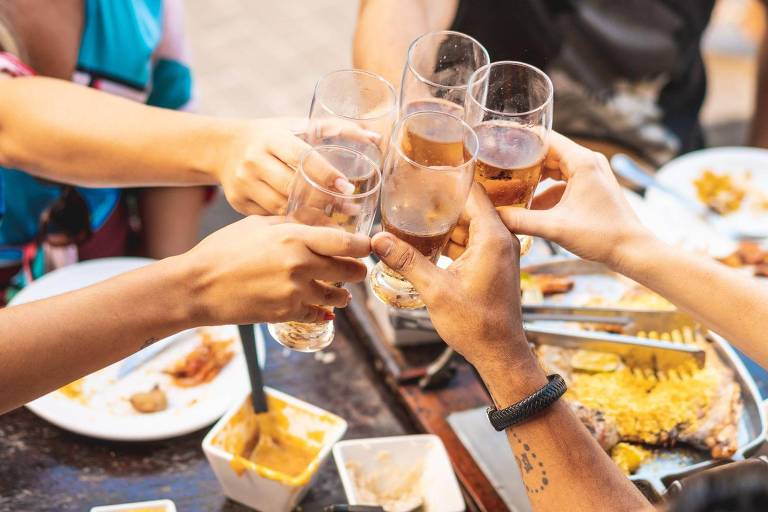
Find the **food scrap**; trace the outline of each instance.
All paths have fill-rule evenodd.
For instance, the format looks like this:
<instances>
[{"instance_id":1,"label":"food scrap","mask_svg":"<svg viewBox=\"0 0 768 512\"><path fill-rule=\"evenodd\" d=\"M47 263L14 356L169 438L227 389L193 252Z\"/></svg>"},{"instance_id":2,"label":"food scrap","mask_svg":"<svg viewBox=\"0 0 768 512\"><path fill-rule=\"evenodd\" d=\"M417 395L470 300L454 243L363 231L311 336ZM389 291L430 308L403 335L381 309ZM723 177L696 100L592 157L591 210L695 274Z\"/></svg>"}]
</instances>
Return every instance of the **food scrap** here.
<instances>
[{"instance_id":1,"label":"food scrap","mask_svg":"<svg viewBox=\"0 0 768 512\"><path fill-rule=\"evenodd\" d=\"M624 442L620 442L613 447L611 454L612 459L626 475L633 474L647 460L651 457L652 452L638 445Z\"/></svg>"},{"instance_id":2,"label":"food scrap","mask_svg":"<svg viewBox=\"0 0 768 512\"><path fill-rule=\"evenodd\" d=\"M422 487L423 461L406 470L395 466L390 462L391 456L389 452L381 451L376 456L378 470L371 472L366 472L357 464L353 462L347 462L346 467L350 474L360 503L371 506L380 506L387 512L407 512L418 509L423 505Z\"/></svg>"},{"instance_id":3,"label":"food scrap","mask_svg":"<svg viewBox=\"0 0 768 512\"><path fill-rule=\"evenodd\" d=\"M182 387L190 387L209 382L214 379L223 368L227 365L235 353L230 349L233 339L219 340L214 340L209 333L203 331L201 344L195 348L183 359L178 361L171 367L163 371L172 377L175 385Z\"/></svg>"},{"instance_id":4,"label":"food scrap","mask_svg":"<svg viewBox=\"0 0 768 512\"><path fill-rule=\"evenodd\" d=\"M165 410L168 406L167 397L164 391L160 389L159 385L155 385L149 392L139 392L130 396L129 401L136 411L143 413L153 413Z\"/></svg>"},{"instance_id":5,"label":"food scrap","mask_svg":"<svg viewBox=\"0 0 768 512\"><path fill-rule=\"evenodd\" d=\"M83 387L84 379L81 378L66 385L57 390L68 398L84 404L88 401L83 391Z\"/></svg>"},{"instance_id":6,"label":"food scrap","mask_svg":"<svg viewBox=\"0 0 768 512\"><path fill-rule=\"evenodd\" d=\"M565 293L573 289L575 283L572 277L568 276L561 276L549 274L539 274L531 276L533 283L539 288L544 296L562 293Z\"/></svg>"},{"instance_id":7,"label":"food scrap","mask_svg":"<svg viewBox=\"0 0 768 512\"><path fill-rule=\"evenodd\" d=\"M746 194L745 188L734 180L733 176L726 174L718 174L711 170L704 170L698 179L693 181L699 200L722 214L726 214L734 212L740 209Z\"/></svg>"},{"instance_id":8,"label":"food scrap","mask_svg":"<svg viewBox=\"0 0 768 512\"><path fill-rule=\"evenodd\" d=\"M748 266L754 266L754 275L761 277L768 277L768 249L764 249L757 243L753 241L741 241L736 250L731 254L723 258L717 260L724 264L736 268L740 268Z\"/></svg>"}]
</instances>

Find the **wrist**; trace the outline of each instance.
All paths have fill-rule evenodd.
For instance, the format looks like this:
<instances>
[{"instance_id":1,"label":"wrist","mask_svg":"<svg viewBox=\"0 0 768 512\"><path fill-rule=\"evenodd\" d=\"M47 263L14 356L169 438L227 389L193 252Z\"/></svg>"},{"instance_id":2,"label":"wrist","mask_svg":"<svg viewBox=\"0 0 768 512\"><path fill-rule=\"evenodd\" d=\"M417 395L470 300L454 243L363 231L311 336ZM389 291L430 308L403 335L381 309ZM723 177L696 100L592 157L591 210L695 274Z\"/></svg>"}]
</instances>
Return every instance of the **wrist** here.
<instances>
[{"instance_id":1,"label":"wrist","mask_svg":"<svg viewBox=\"0 0 768 512\"><path fill-rule=\"evenodd\" d=\"M208 277L203 265L189 252L170 257L161 261L167 268L166 288L170 288L174 298L174 308L177 310L175 314L182 319L185 328L195 327L212 324L209 313L210 309L207 302L208 292L210 279Z\"/></svg>"},{"instance_id":2,"label":"wrist","mask_svg":"<svg viewBox=\"0 0 768 512\"><path fill-rule=\"evenodd\" d=\"M612 244L612 249L605 262L608 267L617 272L628 276L638 265L640 258L647 258L648 254L653 254L653 248L655 244L659 243L658 239L649 231L642 227L637 229L623 235L616 243Z\"/></svg>"},{"instance_id":3,"label":"wrist","mask_svg":"<svg viewBox=\"0 0 768 512\"><path fill-rule=\"evenodd\" d=\"M190 286L190 279L191 273L184 257L182 255L165 258L151 265L155 274L147 276L147 280L151 281L154 293L164 298L157 303L163 305L163 322L174 328L175 332L201 325L195 318L193 303L195 296Z\"/></svg>"},{"instance_id":4,"label":"wrist","mask_svg":"<svg viewBox=\"0 0 768 512\"><path fill-rule=\"evenodd\" d=\"M205 137L195 164L195 171L204 175L209 183L221 185L224 177L228 170L236 166L242 161L254 139L255 124L249 121L230 119L224 119L208 118L204 129Z\"/></svg>"},{"instance_id":5,"label":"wrist","mask_svg":"<svg viewBox=\"0 0 768 512\"><path fill-rule=\"evenodd\" d=\"M500 357L493 363L489 363L477 369L489 392L497 408L505 408L523 399L547 384L546 374L531 351L529 351L529 355L524 358L518 357L514 359Z\"/></svg>"}]
</instances>

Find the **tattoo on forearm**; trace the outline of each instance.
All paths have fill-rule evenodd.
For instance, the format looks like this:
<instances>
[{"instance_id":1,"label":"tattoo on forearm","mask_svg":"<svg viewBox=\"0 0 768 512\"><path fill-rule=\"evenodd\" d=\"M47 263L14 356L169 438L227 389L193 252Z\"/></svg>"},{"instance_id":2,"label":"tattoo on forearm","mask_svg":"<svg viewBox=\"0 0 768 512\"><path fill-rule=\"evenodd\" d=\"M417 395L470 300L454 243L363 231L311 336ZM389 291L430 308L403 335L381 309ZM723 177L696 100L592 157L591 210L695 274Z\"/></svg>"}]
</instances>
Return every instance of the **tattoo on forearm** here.
<instances>
[{"instance_id":1,"label":"tattoo on forearm","mask_svg":"<svg viewBox=\"0 0 768 512\"><path fill-rule=\"evenodd\" d=\"M159 339L154 337L151 337L144 342L140 348L141 349L147 348L149 346L159 341Z\"/></svg>"},{"instance_id":2,"label":"tattoo on forearm","mask_svg":"<svg viewBox=\"0 0 768 512\"><path fill-rule=\"evenodd\" d=\"M538 456L536 452L532 450L530 446L514 432L509 430L515 445L515 459L520 470L526 491L530 494L535 494L542 493L549 484L549 480L544 462Z\"/></svg>"}]
</instances>

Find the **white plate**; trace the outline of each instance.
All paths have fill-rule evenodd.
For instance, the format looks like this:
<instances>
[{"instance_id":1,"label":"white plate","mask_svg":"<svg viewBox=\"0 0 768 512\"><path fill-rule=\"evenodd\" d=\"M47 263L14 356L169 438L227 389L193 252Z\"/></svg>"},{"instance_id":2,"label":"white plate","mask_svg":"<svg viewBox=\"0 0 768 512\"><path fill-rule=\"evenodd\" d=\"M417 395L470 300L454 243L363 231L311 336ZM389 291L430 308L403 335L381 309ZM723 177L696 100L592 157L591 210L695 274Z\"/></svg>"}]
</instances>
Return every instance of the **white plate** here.
<instances>
[{"instance_id":1,"label":"white plate","mask_svg":"<svg viewBox=\"0 0 768 512\"><path fill-rule=\"evenodd\" d=\"M217 338L233 338L234 357L212 382L189 388L181 388L170 384L170 378L161 371L185 356L199 341L199 335L193 331L188 338L179 341L118 382L115 377L120 361L85 377L83 381L83 400L75 400L56 390L26 405L33 413L62 428L80 434L102 439L125 441L144 441L165 439L190 433L213 423L231 407L233 398L241 397L248 389L247 373L237 326L203 327ZM11 306L56 295L84 287L151 263L153 260L138 258L109 258L83 262L54 271L35 281L14 297ZM148 390L157 382L168 396L168 410L144 415L135 411L126 398L133 393ZM260 330L256 329L257 348L262 366L264 362L265 346Z\"/></svg>"},{"instance_id":2,"label":"white plate","mask_svg":"<svg viewBox=\"0 0 768 512\"><path fill-rule=\"evenodd\" d=\"M703 171L708 169L720 174L739 176L747 172L751 173L751 187L768 198L768 150L759 148L737 147L724 147L701 150L689 153L667 163L657 172L657 180L698 202L693 181L699 177ZM697 224L698 218L662 191L651 189L646 194L647 203L653 208L664 214L665 219L679 230L685 230L689 223L693 228L684 237L688 243L709 248L712 244L711 235ZM755 208L750 201L746 200L740 210L726 216L728 223L736 229L755 237L768 237L768 210Z\"/></svg>"}]
</instances>

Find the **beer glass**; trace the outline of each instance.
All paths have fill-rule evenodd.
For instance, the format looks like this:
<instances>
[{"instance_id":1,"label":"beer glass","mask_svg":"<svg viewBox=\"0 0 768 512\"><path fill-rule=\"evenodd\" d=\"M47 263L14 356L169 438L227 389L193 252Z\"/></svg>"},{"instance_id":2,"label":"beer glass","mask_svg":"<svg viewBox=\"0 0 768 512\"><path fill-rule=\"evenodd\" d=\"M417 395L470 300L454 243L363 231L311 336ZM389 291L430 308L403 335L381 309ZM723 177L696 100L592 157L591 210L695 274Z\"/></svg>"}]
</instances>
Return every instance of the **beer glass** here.
<instances>
[{"instance_id":1,"label":"beer glass","mask_svg":"<svg viewBox=\"0 0 768 512\"><path fill-rule=\"evenodd\" d=\"M289 195L287 214L290 221L310 225L332 227L355 233L369 234L375 216L381 184L381 171L377 164L360 152L346 147L326 145L314 147L303 155ZM318 323L288 322L268 325L268 329L273 338L286 347L303 352L313 352L323 349L333 341L334 327L332 320ZM354 185L354 190L347 194L321 185L312 177L318 175L318 170L331 165ZM326 283L341 287L344 283ZM327 309L331 308L323 305L316 305Z\"/></svg>"},{"instance_id":2,"label":"beer glass","mask_svg":"<svg viewBox=\"0 0 768 512\"><path fill-rule=\"evenodd\" d=\"M471 127L459 117L444 112L422 111L410 114L399 121L394 130L384 169L381 199L381 213L383 229L411 245L435 264L463 210L472 182L478 147L478 139ZM380 261L373 270L370 278L373 292L385 303L397 308L412 309L423 307L424 303L415 289L404 277Z\"/></svg>"},{"instance_id":3,"label":"beer glass","mask_svg":"<svg viewBox=\"0 0 768 512\"><path fill-rule=\"evenodd\" d=\"M474 129L478 137L480 147L475 170L475 180L485 188L494 205L529 208L540 179L548 147L548 138L552 124L553 85L548 76L536 67L520 62L504 61L490 64L479 69L470 78L465 104L465 119ZM531 247L532 237L518 234L521 244L521 253L525 254Z\"/></svg>"},{"instance_id":4,"label":"beer glass","mask_svg":"<svg viewBox=\"0 0 768 512\"><path fill-rule=\"evenodd\" d=\"M321 78L316 85L310 109L307 142L312 145L337 145L352 148L366 155L378 165L382 163L391 130L397 116L397 98L393 86L383 78L376 74L360 70L339 70L330 73Z\"/></svg>"},{"instance_id":5,"label":"beer glass","mask_svg":"<svg viewBox=\"0 0 768 512\"><path fill-rule=\"evenodd\" d=\"M468 81L474 71L490 62L487 50L474 39L462 33L450 31L440 31L427 33L419 37L410 45L407 55L407 61L403 72L400 95L400 108L402 116L418 111L428 110L452 113L458 117L463 117L463 108Z\"/></svg>"}]
</instances>

